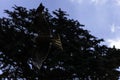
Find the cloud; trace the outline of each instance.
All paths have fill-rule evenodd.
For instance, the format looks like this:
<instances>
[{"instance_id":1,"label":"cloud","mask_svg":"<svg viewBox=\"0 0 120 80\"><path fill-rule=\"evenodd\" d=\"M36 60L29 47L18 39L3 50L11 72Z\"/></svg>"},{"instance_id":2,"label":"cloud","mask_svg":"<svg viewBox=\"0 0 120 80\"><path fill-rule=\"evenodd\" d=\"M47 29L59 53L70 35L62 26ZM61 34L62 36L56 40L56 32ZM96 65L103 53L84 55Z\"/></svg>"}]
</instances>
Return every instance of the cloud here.
<instances>
[{"instance_id":1,"label":"cloud","mask_svg":"<svg viewBox=\"0 0 120 80\"><path fill-rule=\"evenodd\" d=\"M109 39L107 40L108 44L109 47L113 47L114 46L119 49L120 49L120 38L115 38L117 39Z\"/></svg>"},{"instance_id":2,"label":"cloud","mask_svg":"<svg viewBox=\"0 0 120 80\"><path fill-rule=\"evenodd\" d=\"M84 1L82 0L70 0L71 2L82 3Z\"/></svg>"},{"instance_id":3,"label":"cloud","mask_svg":"<svg viewBox=\"0 0 120 80\"><path fill-rule=\"evenodd\" d=\"M120 6L120 0L115 0L115 4L118 6Z\"/></svg>"},{"instance_id":4,"label":"cloud","mask_svg":"<svg viewBox=\"0 0 120 80\"><path fill-rule=\"evenodd\" d=\"M111 27L111 32L114 33L115 31L115 25L113 23Z\"/></svg>"},{"instance_id":5,"label":"cloud","mask_svg":"<svg viewBox=\"0 0 120 80\"><path fill-rule=\"evenodd\" d=\"M96 5L100 5L104 4L109 0L91 0L91 4L92 3Z\"/></svg>"},{"instance_id":6,"label":"cloud","mask_svg":"<svg viewBox=\"0 0 120 80\"><path fill-rule=\"evenodd\" d=\"M112 34L113 33L120 29L120 26L118 26L114 24L112 24L110 29L111 29Z\"/></svg>"},{"instance_id":7,"label":"cloud","mask_svg":"<svg viewBox=\"0 0 120 80\"><path fill-rule=\"evenodd\" d=\"M115 46L116 48L120 49L120 37L118 35L120 34L118 34L120 30L120 26L118 25L112 24L110 30L111 28L111 32L114 33L114 37L111 39L106 40L106 42L107 42L109 47L111 47ZM116 37L115 38L115 36L116 36Z\"/></svg>"},{"instance_id":8,"label":"cloud","mask_svg":"<svg viewBox=\"0 0 120 80\"><path fill-rule=\"evenodd\" d=\"M108 3L106 2L110 0L69 0L72 2L81 3L85 2L86 3L90 3L96 5L102 5Z\"/></svg>"}]
</instances>

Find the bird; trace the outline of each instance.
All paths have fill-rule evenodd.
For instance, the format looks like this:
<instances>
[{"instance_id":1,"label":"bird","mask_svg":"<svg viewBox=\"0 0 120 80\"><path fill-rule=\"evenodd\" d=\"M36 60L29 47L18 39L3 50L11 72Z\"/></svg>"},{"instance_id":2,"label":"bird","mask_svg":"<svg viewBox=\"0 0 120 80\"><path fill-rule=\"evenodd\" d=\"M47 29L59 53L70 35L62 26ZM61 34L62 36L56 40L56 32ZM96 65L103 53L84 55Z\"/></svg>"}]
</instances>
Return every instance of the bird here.
<instances>
[{"instance_id":1,"label":"bird","mask_svg":"<svg viewBox=\"0 0 120 80\"><path fill-rule=\"evenodd\" d=\"M36 17L34 21L35 26L34 26L36 30L37 32L38 30L38 35L35 39L35 40L37 47L34 51L33 55L34 55L32 62L34 66L38 68L39 69L41 69L41 67L43 63L47 58L50 52L52 46L54 46L62 51L63 51L63 49L61 39L59 34L56 35L58 36L53 36L52 33L51 29L52 31L52 29L49 24L45 17L44 10L44 5L43 7L42 2L37 9L36 12Z\"/></svg>"}]
</instances>

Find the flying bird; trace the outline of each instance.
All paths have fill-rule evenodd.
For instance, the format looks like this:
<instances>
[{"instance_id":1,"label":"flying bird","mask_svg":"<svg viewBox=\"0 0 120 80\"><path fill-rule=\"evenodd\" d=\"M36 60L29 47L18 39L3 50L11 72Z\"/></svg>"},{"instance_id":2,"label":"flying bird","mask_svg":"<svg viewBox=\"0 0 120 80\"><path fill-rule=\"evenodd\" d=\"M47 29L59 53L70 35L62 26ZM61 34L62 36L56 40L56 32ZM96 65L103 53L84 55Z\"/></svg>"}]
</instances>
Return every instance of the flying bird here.
<instances>
[{"instance_id":1,"label":"flying bird","mask_svg":"<svg viewBox=\"0 0 120 80\"><path fill-rule=\"evenodd\" d=\"M33 63L33 65L39 69L41 68L42 64L46 59L47 58L49 53L50 53L51 47L54 46L59 49L62 50L63 50L62 44L61 41L60 36L58 33L57 36L53 36L52 33L52 29L49 24L45 17L44 10L44 6L41 4L40 4L36 11L36 17L34 21L35 26L33 26L37 29L35 30L38 31L38 37L36 37L35 41L38 47L37 50L34 51L34 55L32 63Z\"/></svg>"}]
</instances>

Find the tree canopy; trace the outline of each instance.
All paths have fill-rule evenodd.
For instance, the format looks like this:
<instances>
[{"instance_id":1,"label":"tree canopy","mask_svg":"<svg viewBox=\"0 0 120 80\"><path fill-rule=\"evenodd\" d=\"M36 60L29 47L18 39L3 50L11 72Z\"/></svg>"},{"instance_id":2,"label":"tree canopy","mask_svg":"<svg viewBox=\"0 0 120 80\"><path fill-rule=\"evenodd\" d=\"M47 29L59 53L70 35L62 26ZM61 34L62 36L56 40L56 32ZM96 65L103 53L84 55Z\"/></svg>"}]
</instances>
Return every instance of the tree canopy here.
<instances>
[{"instance_id":1,"label":"tree canopy","mask_svg":"<svg viewBox=\"0 0 120 80\"><path fill-rule=\"evenodd\" d=\"M44 11L44 15L41 16L45 18L47 22L48 23L42 23L42 18L38 20L36 14L37 9L29 9L29 10L23 7L17 6L13 6L14 11L5 10L5 13L9 14L8 15L8 17L6 17L0 18L0 69L3 73L0 73L0 78L4 79L8 79L12 78L15 79L36 80L115 80L119 79L120 72L116 70L120 65L120 50L115 48L110 48L104 45L99 44L103 41L103 39L99 39L91 34L90 33L89 31L84 29L84 25L83 25L76 20L72 19L69 18L67 13L66 12L61 10L61 9L56 10L51 13L49 12L47 8ZM39 41L35 41L35 38L37 38L40 30L44 27L48 25L52 28L51 29L53 35L59 34L61 41L63 49L63 51L61 51L52 46L51 50L41 67L41 69L37 69L32 63L32 59L34 56L35 51L41 51L43 50L39 45L45 46L41 44L39 44ZM41 26L37 27L39 23L41 23Z\"/></svg>"}]
</instances>

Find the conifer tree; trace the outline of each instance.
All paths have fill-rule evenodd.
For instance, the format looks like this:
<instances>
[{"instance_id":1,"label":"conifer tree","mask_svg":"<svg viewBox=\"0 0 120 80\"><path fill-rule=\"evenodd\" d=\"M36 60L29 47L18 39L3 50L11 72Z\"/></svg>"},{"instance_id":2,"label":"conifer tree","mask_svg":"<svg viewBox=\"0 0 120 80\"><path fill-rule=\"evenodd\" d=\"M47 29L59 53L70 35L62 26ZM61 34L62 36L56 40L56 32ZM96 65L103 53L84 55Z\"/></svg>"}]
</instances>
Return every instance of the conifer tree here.
<instances>
[{"instance_id":1,"label":"conifer tree","mask_svg":"<svg viewBox=\"0 0 120 80\"><path fill-rule=\"evenodd\" d=\"M63 11L60 9L53 11L51 15L48 10L49 9L44 8L44 6L41 7L42 12L41 14L43 15L36 15L37 9L29 9L29 10L23 7L17 6L13 6L14 11L5 10L5 11L8 15L7 19L6 17L0 18L0 70L3 72L0 74L0 78L4 80L13 78L11 79L40 80L93 80L117 80L119 77L120 72L116 70L120 65L120 50L115 48L110 48L104 45L99 44L104 40L91 35L89 31L84 29L84 25L80 24L77 20L71 19L68 16L65 11ZM37 68L33 62L35 62L37 57L38 57L38 63L36 64L39 64L39 60L43 59L41 58L41 52L45 51L47 52L50 44L49 45L50 42L54 43L51 47L49 53L44 59L41 66L40 65L40 69ZM44 38L40 38L43 37L47 36L43 34L42 36L41 31L43 27L46 31L48 27L50 27L51 33L53 37L49 37L43 39L49 42L41 40ZM39 56L36 57L36 51ZM60 41L59 44L55 42ZM62 46L63 50L61 52L61 48ZM43 43L39 42L43 41ZM42 54L44 55L45 52ZM59 34L59 39L58 37ZM47 45L42 45L45 44Z\"/></svg>"}]
</instances>

